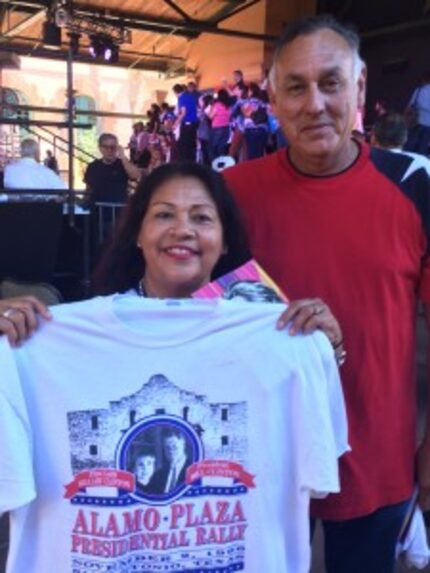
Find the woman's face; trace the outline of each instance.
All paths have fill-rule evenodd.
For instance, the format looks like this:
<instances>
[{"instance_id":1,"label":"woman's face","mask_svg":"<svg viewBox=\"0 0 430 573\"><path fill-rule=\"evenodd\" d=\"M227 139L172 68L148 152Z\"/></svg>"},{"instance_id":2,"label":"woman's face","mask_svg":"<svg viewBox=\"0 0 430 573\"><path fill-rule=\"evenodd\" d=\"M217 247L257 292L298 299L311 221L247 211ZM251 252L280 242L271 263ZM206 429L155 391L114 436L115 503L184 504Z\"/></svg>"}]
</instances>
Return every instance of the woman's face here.
<instances>
[{"instance_id":1,"label":"woman's face","mask_svg":"<svg viewBox=\"0 0 430 573\"><path fill-rule=\"evenodd\" d=\"M210 280L212 271L223 252L223 231L217 208L202 182L195 177L176 177L165 182L154 192L141 225L137 240L138 247L141 249L146 266L144 278L144 285L148 296L159 297L187 297Z\"/></svg>"},{"instance_id":2,"label":"woman's face","mask_svg":"<svg viewBox=\"0 0 430 573\"><path fill-rule=\"evenodd\" d=\"M145 455L137 458L135 465L135 471L136 479L143 485L147 485L155 471L155 459L153 456Z\"/></svg>"}]
</instances>

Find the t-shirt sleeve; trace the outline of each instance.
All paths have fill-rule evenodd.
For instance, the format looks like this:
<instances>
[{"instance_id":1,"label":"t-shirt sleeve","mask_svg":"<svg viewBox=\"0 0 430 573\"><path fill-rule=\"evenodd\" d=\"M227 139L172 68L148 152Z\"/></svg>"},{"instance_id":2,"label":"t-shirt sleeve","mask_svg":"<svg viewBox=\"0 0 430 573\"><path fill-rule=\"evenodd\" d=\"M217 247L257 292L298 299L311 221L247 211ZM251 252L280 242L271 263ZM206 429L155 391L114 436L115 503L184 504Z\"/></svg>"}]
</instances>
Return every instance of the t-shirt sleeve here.
<instances>
[{"instance_id":1,"label":"t-shirt sleeve","mask_svg":"<svg viewBox=\"0 0 430 573\"><path fill-rule=\"evenodd\" d=\"M319 331L310 336L302 337L302 347L296 357L298 361L298 372L301 379L299 387L300 399L298 403L301 410L299 431L301 438L298 446L299 454L298 473L299 487L310 490L312 497L323 497L329 493L340 492L338 458L349 450L346 410L338 367L335 361L333 350L327 338Z\"/></svg>"},{"instance_id":2,"label":"t-shirt sleeve","mask_svg":"<svg viewBox=\"0 0 430 573\"><path fill-rule=\"evenodd\" d=\"M0 383L0 513L12 510L29 503L36 496L33 468L31 430L21 386L12 351L3 336L0 340L0 362L1 366Z\"/></svg>"}]
</instances>

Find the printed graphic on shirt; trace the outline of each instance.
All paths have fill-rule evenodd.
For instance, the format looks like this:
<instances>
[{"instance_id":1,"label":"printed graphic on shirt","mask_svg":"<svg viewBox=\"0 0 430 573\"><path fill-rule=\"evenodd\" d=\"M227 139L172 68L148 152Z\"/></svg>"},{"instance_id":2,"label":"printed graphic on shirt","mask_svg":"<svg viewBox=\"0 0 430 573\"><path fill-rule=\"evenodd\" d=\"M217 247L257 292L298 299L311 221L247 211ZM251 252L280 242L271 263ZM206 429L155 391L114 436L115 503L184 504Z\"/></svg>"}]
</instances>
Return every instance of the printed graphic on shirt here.
<instances>
[{"instance_id":1,"label":"printed graphic on shirt","mask_svg":"<svg viewBox=\"0 0 430 573\"><path fill-rule=\"evenodd\" d=\"M71 539L72 573L102 572L121 573L136 571L142 573L163 572L228 572L245 570L245 551L247 523L246 503L248 490L255 487L254 477L248 470L247 403L212 403L206 396L181 389L160 373L149 379L137 393L110 402L109 408L68 413L68 421L73 479L66 487L65 496L76 509L72 520Z\"/></svg>"}]
</instances>

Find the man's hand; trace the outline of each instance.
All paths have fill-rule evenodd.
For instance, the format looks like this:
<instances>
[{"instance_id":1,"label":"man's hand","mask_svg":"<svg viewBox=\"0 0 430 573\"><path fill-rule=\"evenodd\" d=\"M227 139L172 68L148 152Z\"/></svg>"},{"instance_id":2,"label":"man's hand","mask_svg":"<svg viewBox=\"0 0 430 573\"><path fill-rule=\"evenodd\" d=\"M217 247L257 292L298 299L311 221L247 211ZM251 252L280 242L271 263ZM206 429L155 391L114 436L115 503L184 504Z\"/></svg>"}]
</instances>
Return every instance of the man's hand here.
<instances>
[{"instance_id":1,"label":"man's hand","mask_svg":"<svg viewBox=\"0 0 430 573\"><path fill-rule=\"evenodd\" d=\"M132 180L139 181L142 175L142 171L128 159L125 153L123 146L119 145L117 147L117 156L121 161L123 165L128 177Z\"/></svg>"},{"instance_id":2,"label":"man's hand","mask_svg":"<svg viewBox=\"0 0 430 573\"><path fill-rule=\"evenodd\" d=\"M52 316L47 306L35 297L31 296L24 296L5 299L0 300L0 335L6 335L11 346L17 346L23 341L31 336L38 326L38 315L49 321Z\"/></svg>"},{"instance_id":3,"label":"man's hand","mask_svg":"<svg viewBox=\"0 0 430 573\"><path fill-rule=\"evenodd\" d=\"M117 148L117 157L121 160L127 159L127 156L126 158L124 147L120 145L118 145Z\"/></svg>"},{"instance_id":4,"label":"man's hand","mask_svg":"<svg viewBox=\"0 0 430 573\"><path fill-rule=\"evenodd\" d=\"M422 510L430 510L430 442L424 441L420 445L417 452L417 475L419 490L418 503Z\"/></svg>"}]
</instances>

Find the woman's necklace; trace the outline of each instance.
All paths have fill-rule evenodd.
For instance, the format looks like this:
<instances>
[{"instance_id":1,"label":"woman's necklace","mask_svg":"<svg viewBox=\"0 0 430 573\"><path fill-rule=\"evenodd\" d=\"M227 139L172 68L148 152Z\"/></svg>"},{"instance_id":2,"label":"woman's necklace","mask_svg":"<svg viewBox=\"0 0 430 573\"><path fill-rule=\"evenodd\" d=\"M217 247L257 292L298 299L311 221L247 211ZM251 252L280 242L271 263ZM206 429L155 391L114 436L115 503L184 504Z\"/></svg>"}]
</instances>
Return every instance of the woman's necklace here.
<instances>
[{"instance_id":1,"label":"woman's necklace","mask_svg":"<svg viewBox=\"0 0 430 573\"><path fill-rule=\"evenodd\" d=\"M159 299L160 297L156 295L151 293L145 286L144 282L144 278L143 278L138 282L137 291L139 296L145 298Z\"/></svg>"},{"instance_id":2,"label":"woman's necklace","mask_svg":"<svg viewBox=\"0 0 430 573\"><path fill-rule=\"evenodd\" d=\"M142 279L138 282L138 286L137 291L139 296L145 298L148 296L143 283L143 279Z\"/></svg>"}]
</instances>

